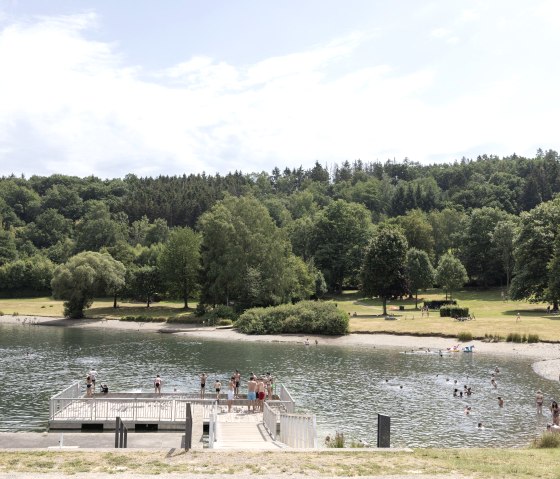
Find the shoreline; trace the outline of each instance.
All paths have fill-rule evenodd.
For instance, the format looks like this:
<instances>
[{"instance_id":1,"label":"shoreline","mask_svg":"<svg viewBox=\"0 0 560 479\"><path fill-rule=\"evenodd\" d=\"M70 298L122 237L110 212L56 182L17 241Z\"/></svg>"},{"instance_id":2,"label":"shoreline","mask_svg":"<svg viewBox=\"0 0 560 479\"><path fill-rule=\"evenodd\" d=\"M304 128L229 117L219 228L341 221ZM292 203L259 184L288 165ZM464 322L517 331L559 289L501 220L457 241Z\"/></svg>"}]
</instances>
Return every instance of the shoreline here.
<instances>
[{"instance_id":1,"label":"shoreline","mask_svg":"<svg viewBox=\"0 0 560 479\"><path fill-rule=\"evenodd\" d=\"M488 343L476 339L462 344L455 339L432 336L421 336L375 333L352 333L345 336L331 336L298 334L282 335L246 335L231 329L227 329L186 324L149 322L135 322L100 319L85 319L75 320L63 318L34 316L1 316L0 323L36 326L50 326L93 329L129 330L151 332L170 333L208 339L216 339L229 341L262 342L277 342L304 343L307 338L311 344L342 346L369 346L374 348L397 347L407 350L426 349L444 350L456 344L465 345L474 345L476 353L499 355L520 356L535 360L532 366L535 373L548 380L558 381L560 377L560 343Z\"/></svg>"}]
</instances>

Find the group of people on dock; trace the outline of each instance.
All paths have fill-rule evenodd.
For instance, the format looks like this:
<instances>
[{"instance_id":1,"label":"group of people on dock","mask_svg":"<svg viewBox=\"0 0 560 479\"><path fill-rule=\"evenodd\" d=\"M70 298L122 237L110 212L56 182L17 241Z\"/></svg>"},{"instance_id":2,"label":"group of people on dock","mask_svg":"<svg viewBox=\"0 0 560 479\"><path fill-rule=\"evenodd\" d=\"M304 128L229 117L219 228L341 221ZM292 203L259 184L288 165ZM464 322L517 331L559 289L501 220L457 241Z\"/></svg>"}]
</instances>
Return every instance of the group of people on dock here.
<instances>
[{"instance_id":1,"label":"group of people on dock","mask_svg":"<svg viewBox=\"0 0 560 479\"><path fill-rule=\"evenodd\" d=\"M248 409L249 412L262 412L264 409L264 402L266 398L272 399L274 387L274 377L268 372L260 376L251 372L247 384L247 393L246 398L249 402ZM227 382L227 398L228 412L231 412L234 399L240 399L241 373L236 369ZM206 387L208 375L204 372L199 375L200 381L200 396L203 400L206 396ZM214 387L216 400L218 400L222 391L223 387L221 380L217 377L214 383Z\"/></svg>"}]
</instances>

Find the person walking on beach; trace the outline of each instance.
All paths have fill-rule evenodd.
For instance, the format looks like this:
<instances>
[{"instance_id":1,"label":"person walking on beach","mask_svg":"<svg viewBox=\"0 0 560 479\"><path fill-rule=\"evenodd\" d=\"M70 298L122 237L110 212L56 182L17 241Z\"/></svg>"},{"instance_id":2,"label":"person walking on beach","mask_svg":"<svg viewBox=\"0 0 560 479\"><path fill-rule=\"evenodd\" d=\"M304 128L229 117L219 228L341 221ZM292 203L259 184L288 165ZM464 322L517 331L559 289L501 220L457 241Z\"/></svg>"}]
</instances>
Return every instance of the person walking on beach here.
<instances>
[{"instance_id":1,"label":"person walking on beach","mask_svg":"<svg viewBox=\"0 0 560 479\"><path fill-rule=\"evenodd\" d=\"M200 376L200 396L203 400L205 396L205 388L206 380L208 376L203 371Z\"/></svg>"},{"instance_id":2,"label":"person walking on beach","mask_svg":"<svg viewBox=\"0 0 560 479\"><path fill-rule=\"evenodd\" d=\"M156 394L161 394L161 390L162 382L161 378L159 374L157 374L154 380L154 389Z\"/></svg>"},{"instance_id":3,"label":"person walking on beach","mask_svg":"<svg viewBox=\"0 0 560 479\"><path fill-rule=\"evenodd\" d=\"M535 397L536 402L536 406L537 414L542 415L542 406L544 401L544 397L541 391L539 389L536 394L536 399Z\"/></svg>"}]
</instances>

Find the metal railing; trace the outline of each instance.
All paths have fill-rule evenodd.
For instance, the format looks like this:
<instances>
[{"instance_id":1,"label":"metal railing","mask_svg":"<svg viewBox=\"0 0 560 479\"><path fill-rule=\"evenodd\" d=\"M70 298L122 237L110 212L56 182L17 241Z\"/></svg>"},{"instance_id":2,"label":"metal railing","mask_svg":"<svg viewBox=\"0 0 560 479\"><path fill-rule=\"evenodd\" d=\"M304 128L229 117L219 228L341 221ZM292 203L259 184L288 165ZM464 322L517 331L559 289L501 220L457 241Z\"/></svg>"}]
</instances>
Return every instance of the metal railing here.
<instances>
[{"instance_id":1,"label":"metal railing","mask_svg":"<svg viewBox=\"0 0 560 479\"><path fill-rule=\"evenodd\" d=\"M78 398L82 395L79 382L76 382L62 391L55 395L50 398L49 405L49 412L50 418L54 418L54 415L65 409L74 400Z\"/></svg>"},{"instance_id":2,"label":"metal railing","mask_svg":"<svg viewBox=\"0 0 560 479\"><path fill-rule=\"evenodd\" d=\"M218 407L217 402L213 402L215 403L211 406L209 418L209 423L208 448L214 448L214 444L217 438L217 413Z\"/></svg>"},{"instance_id":3,"label":"metal railing","mask_svg":"<svg viewBox=\"0 0 560 479\"><path fill-rule=\"evenodd\" d=\"M287 407L287 412L292 413L295 411L295 402L293 398L287 389L284 385L285 384L280 384L279 393L278 395L280 399L280 401L285 402L290 404Z\"/></svg>"},{"instance_id":4,"label":"metal railing","mask_svg":"<svg viewBox=\"0 0 560 479\"><path fill-rule=\"evenodd\" d=\"M211 409L215 404L216 400L206 399L144 398L135 397L125 398L97 397L61 398L53 397L50 402L51 420L61 420L68 419L90 421L112 421L119 415L123 421L156 421L160 422L169 421L174 422L185 421L187 404L190 403L192 408L196 408L198 415L206 419L210 417Z\"/></svg>"},{"instance_id":5,"label":"metal railing","mask_svg":"<svg viewBox=\"0 0 560 479\"><path fill-rule=\"evenodd\" d=\"M280 416L280 441L290 447L297 448L317 448L317 436L316 419L315 415L282 413Z\"/></svg>"}]
</instances>

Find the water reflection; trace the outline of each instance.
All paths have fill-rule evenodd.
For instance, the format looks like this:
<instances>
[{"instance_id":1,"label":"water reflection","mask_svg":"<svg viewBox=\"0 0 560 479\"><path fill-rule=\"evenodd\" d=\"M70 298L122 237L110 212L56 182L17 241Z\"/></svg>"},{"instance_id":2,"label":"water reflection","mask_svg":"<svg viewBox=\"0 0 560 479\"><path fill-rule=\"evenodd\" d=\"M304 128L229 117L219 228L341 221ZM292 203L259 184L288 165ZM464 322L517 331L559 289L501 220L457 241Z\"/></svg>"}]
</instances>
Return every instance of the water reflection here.
<instances>
[{"instance_id":1,"label":"water reflection","mask_svg":"<svg viewBox=\"0 0 560 479\"><path fill-rule=\"evenodd\" d=\"M112 390L143 391L151 390L153 377L159 373L164 380L163 391L198 391L198 374L203 371L210 375L208 385L217 377L225 381L236 368L241 371L245 382L250 372L260 373L271 372L288 387L302 408L316 413L321 438L337 430L370 443L375 444L377 413L392 416L392 445L417 447L522 446L543 429L549 416L536 417L533 396L537 389L543 390L547 402L558 394L558 384L535 376L527 359L458 353L441 357L436 354L402 354L398 349L375 349L368 347L305 346L298 344L226 342L152 333L70 329L12 325L0 325L0 382L4 390L0 397L0 431L42 430L46 427L49 397L77 379L83 378L91 367L97 368L100 382L107 382ZM462 389L465 384L473 389L472 397L453 398L453 388ZM500 367L497 390L490 385L490 376L496 365ZM505 408L498 408L497 396L504 396ZM477 422L483 422L487 429L477 430ZM471 415L464 414L465 406L471 406Z\"/></svg>"}]
</instances>

